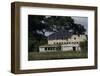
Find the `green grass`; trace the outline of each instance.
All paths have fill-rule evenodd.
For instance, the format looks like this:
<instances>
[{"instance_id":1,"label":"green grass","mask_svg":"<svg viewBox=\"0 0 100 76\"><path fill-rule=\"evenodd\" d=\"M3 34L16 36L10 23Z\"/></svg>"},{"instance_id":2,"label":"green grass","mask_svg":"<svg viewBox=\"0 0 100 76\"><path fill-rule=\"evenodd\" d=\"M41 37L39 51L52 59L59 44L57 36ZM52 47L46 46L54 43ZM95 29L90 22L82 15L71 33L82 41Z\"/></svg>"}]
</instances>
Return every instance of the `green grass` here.
<instances>
[{"instance_id":1,"label":"green grass","mask_svg":"<svg viewBox=\"0 0 100 76\"><path fill-rule=\"evenodd\" d=\"M60 51L58 52L29 52L28 55L28 60L47 60L60 59L69 59L82 58L87 58L87 52L73 51Z\"/></svg>"}]
</instances>

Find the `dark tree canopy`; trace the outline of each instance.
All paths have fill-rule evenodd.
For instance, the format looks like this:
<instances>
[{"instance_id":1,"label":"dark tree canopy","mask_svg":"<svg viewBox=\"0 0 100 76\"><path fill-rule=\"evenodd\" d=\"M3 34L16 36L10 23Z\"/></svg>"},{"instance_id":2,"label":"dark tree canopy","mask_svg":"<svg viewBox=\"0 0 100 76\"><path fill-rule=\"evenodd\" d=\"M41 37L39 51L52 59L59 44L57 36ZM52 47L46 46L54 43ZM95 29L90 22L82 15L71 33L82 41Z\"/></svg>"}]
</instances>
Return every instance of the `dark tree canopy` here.
<instances>
[{"instance_id":1,"label":"dark tree canopy","mask_svg":"<svg viewBox=\"0 0 100 76\"><path fill-rule=\"evenodd\" d=\"M46 30L47 31L52 32L53 30L53 32L61 30L66 30L71 31L75 34L84 34L86 31L86 29L84 28L85 27L80 24L73 23L75 22L74 21L71 17L57 16L43 16L29 15L29 32L38 33L45 35Z\"/></svg>"},{"instance_id":2,"label":"dark tree canopy","mask_svg":"<svg viewBox=\"0 0 100 76\"><path fill-rule=\"evenodd\" d=\"M75 34L84 34L86 31L86 29L84 28L85 27L80 24L78 24L74 23L74 20L70 17L56 16L52 16L46 19L46 23L48 26L49 24L53 31L65 30L70 31L71 31Z\"/></svg>"}]
</instances>

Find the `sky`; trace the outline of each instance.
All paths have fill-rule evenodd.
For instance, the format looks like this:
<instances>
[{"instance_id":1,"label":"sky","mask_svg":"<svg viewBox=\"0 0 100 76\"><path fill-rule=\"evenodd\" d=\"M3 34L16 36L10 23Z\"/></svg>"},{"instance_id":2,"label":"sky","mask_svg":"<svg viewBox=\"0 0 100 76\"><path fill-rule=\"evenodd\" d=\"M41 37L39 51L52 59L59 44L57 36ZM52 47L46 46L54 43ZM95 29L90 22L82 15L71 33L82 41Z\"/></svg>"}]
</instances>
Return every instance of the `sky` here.
<instances>
[{"instance_id":1,"label":"sky","mask_svg":"<svg viewBox=\"0 0 100 76\"><path fill-rule=\"evenodd\" d=\"M71 18L73 18L75 23L83 25L86 30L86 35L88 32L88 17L78 17L74 16Z\"/></svg>"}]
</instances>

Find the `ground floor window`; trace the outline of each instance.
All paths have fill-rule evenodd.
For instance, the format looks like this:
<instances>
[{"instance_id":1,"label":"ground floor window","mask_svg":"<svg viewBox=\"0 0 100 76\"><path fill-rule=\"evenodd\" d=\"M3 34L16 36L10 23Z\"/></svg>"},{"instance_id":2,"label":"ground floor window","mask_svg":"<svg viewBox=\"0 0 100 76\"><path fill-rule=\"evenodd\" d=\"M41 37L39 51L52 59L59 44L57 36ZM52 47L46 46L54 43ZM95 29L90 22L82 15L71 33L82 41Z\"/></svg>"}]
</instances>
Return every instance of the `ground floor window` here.
<instances>
[{"instance_id":1,"label":"ground floor window","mask_svg":"<svg viewBox=\"0 0 100 76\"><path fill-rule=\"evenodd\" d=\"M73 51L76 51L76 47L73 47Z\"/></svg>"},{"instance_id":2,"label":"ground floor window","mask_svg":"<svg viewBox=\"0 0 100 76\"><path fill-rule=\"evenodd\" d=\"M45 50L61 50L61 47L44 47Z\"/></svg>"}]
</instances>

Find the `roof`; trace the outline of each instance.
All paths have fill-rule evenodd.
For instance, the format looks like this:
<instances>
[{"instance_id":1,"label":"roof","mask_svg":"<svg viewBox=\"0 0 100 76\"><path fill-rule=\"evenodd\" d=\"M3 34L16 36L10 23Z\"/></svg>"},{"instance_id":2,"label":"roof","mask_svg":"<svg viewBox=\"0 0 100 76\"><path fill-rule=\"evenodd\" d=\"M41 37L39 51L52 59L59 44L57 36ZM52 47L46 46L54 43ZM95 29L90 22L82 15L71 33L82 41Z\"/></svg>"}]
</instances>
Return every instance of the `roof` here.
<instances>
[{"instance_id":1,"label":"roof","mask_svg":"<svg viewBox=\"0 0 100 76\"><path fill-rule=\"evenodd\" d=\"M55 40L60 39L70 38L73 34L72 33L67 31L68 30L61 30L59 31L54 33L48 36L48 40L54 40L57 39Z\"/></svg>"}]
</instances>

